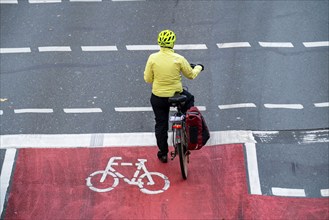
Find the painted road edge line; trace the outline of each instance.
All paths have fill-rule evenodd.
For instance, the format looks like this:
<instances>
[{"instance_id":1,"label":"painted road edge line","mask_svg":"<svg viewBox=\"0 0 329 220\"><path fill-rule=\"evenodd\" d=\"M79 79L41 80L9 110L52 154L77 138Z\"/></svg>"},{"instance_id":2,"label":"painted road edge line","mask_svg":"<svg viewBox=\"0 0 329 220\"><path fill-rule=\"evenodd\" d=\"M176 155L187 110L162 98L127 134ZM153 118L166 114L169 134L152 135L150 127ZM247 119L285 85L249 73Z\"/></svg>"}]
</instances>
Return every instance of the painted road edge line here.
<instances>
[{"instance_id":1,"label":"painted road edge line","mask_svg":"<svg viewBox=\"0 0 329 220\"><path fill-rule=\"evenodd\" d=\"M6 151L4 160L1 172L0 185L0 215L1 217L4 208L5 200L8 188L14 163L16 154L16 149L7 149Z\"/></svg>"},{"instance_id":2,"label":"painted road edge line","mask_svg":"<svg viewBox=\"0 0 329 220\"><path fill-rule=\"evenodd\" d=\"M256 108L256 105L253 103L240 103L238 104L232 104L222 105L218 105L219 109L223 110L227 109L242 108Z\"/></svg>"},{"instance_id":3,"label":"painted road edge line","mask_svg":"<svg viewBox=\"0 0 329 220\"><path fill-rule=\"evenodd\" d=\"M306 197L305 190L303 189L296 189L286 188L272 187L272 194L276 196L294 197Z\"/></svg>"},{"instance_id":4,"label":"painted road edge line","mask_svg":"<svg viewBox=\"0 0 329 220\"><path fill-rule=\"evenodd\" d=\"M329 41L319 41L317 42L303 42L303 44L304 46L309 48L312 47L328 47L329 45Z\"/></svg>"},{"instance_id":5,"label":"painted road edge line","mask_svg":"<svg viewBox=\"0 0 329 220\"><path fill-rule=\"evenodd\" d=\"M274 109L302 109L304 108L303 105L299 104L264 104L265 108Z\"/></svg>"},{"instance_id":6,"label":"painted road edge line","mask_svg":"<svg viewBox=\"0 0 329 220\"><path fill-rule=\"evenodd\" d=\"M62 110L66 113L101 113L102 111L102 109L98 108L65 108Z\"/></svg>"},{"instance_id":7,"label":"painted road edge line","mask_svg":"<svg viewBox=\"0 0 329 220\"><path fill-rule=\"evenodd\" d=\"M13 148L67 148L90 147L121 147L156 146L156 141L154 132L139 132L135 133L120 133L88 134L27 134L5 135L0 135L0 149ZM256 142L251 131L235 130L230 131L215 131L211 132L210 138L207 143L207 146L211 146L223 144L255 143ZM168 144L171 146L172 134L170 131L168 140ZM95 144L95 139L97 139L97 144Z\"/></svg>"},{"instance_id":8,"label":"painted road edge line","mask_svg":"<svg viewBox=\"0 0 329 220\"><path fill-rule=\"evenodd\" d=\"M290 42L259 42L259 45L262 47L280 48L292 48L294 47L292 43Z\"/></svg>"},{"instance_id":9,"label":"painted road edge line","mask_svg":"<svg viewBox=\"0 0 329 220\"><path fill-rule=\"evenodd\" d=\"M260 183L258 167L257 155L256 151L256 147L255 143L245 143L246 155L247 159L248 173L249 183L250 189L250 193L256 195L262 195Z\"/></svg>"},{"instance_id":10,"label":"painted road edge line","mask_svg":"<svg viewBox=\"0 0 329 220\"><path fill-rule=\"evenodd\" d=\"M31 49L28 47L24 47L22 48L0 48L0 54L11 53L31 53Z\"/></svg>"},{"instance_id":11,"label":"painted road edge line","mask_svg":"<svg viewBox=\"0 0 329 220\"><path fill-rule=\"evenodd\" d=\"M248 42L232 42L228 43L219 43L218 42L217 47L221 49L228 48L242 48L251 47L250 43Z\"/></svg>"}]
</instances>

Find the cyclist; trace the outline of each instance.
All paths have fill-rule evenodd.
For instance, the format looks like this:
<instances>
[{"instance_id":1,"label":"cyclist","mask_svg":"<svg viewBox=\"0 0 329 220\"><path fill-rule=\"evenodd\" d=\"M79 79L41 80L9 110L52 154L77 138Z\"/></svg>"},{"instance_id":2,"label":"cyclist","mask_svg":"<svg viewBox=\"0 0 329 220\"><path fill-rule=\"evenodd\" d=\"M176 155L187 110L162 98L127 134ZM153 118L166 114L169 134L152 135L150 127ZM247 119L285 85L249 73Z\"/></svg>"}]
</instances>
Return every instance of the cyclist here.
<instances>
[{"instance_id":1,"label":"cyclist","mask_svg":"<svg viewBox=\"0 0 329 220\"><path fill-rule=\"evenodd\" d=\"M155 134L159 150L157 154L158 157L161 162L166 163L168 159L168 140L167 142L168 137L169 115L170 105L167 98L174 96L175 93L183 94L187 96L187 100L182 110L185 113L189 107L194 106L194 96L185 90L183 88L181 80L181 72L187 79L193 79L197 77L200 72L205 68L200 64L197 65L191 64L182 56L174 52L173 48L176 40L176 36L174 32L170 30L163 30L158 35L158 43L160 47L160 51L157 52L150 55L147 61L144 73L144 80L148 83L152 83L152 94L150 100L155 117Z\"/></svg>"}]
</instances>

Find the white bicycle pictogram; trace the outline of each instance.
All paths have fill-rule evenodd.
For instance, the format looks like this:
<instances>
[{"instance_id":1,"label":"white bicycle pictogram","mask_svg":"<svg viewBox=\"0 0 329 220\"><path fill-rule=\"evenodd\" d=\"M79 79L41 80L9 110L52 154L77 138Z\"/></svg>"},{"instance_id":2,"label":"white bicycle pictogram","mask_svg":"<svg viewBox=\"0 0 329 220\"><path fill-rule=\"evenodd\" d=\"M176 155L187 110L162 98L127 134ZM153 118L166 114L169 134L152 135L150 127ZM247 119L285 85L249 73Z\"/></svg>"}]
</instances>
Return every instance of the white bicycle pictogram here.
<instances>
[{"instance_id":1,"label":"white bicycle pictogram","mask_svg":"<svg viewBox=\"0 0 329 220\"><path fill-rule=\"evenodd\" d=\"M157 172L149 172L146 167L145 164L147 160L145 159L137 159L139 163L135 163L136 169L132 179L129 179L114 169L112 166L117 166L120 164L114 161L118 160L122 160L122 157L113 157L109 159L109 160L105 170L96 171L90 174L86 179L86 185L92 190L96 192L108 192L114 189L119 183L119 178L123 179L127 183L131 185L135 185L139 187L141 192L148 194L157 194L162 193L169 188L170 184L168 177L161 173ZM92 178L98 175L102 175L99 182L103 184L108 176L112 177L114 180L112 185L105 188L98 188L93 185ZM155 184L154 180L153 180L152 176L155 177L155 176L160 177L161 181L164 181L162 188L158 190L150 189L145 188L148 186L154 186ZM133 166L133 163L123 163L123 162L119 165L124 166ZM139 176L142 169L145 172ZM148 182L145 186L144 180L145 182L147 178Z\"/></svg>"}]
</instances>

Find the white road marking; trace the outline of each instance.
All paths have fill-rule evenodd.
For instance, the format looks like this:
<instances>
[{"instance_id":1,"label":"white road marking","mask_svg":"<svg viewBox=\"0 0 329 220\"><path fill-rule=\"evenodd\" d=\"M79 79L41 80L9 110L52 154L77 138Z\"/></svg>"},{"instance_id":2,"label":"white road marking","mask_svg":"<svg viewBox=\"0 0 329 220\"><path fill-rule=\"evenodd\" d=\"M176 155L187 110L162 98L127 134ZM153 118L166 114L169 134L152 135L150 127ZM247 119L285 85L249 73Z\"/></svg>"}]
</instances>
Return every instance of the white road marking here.
<instances>
[{"instance_id":1,"label":"white road marking","mask_svg":"<svg viewBox=\"0 0 329 220\"><path fill-rule=\"evenodd\" d=\"M249 183L250 189L250 193L253 194L258 195L262 195L260 183L259 175L257 158L256 147L255 143L245 143L246 152L248 171Z\"/></svg>"},{"instance_id":2,"label":"white road marking","mask_svg":"<svg viewBox=\"0 0 329 220\"><path fill-rule=\"evenodd\" d=\"M13 148L70 148L89 147L121 147L156 146L156 141L154 132L138 132L134 133L116 133L94 134L27 134L5 135L0 135L0 149ZM242 143L256 143L251 131L215 131L211 133L210 138L207 143L208 146L223 144ZM91 144L95 135L102 138L103 140L98 142L103 145L95 146L95 144ZM168 145L172 144L172 134L170 131L168 141Z\"/></svg>"},{"instance_id":3,"label":"white road marking","mask_svg":"<svg viewBox=\"0 0 329 220\"><path fill-rule=\"evenodd\" d=\"M223 110L226 109L242 108L256 108L256 105L253 103L240 103L238 104L233 104L225 105L221 105L217 106L220 107L218 108Z\"/></svg>"},{"instance_id":4,"label":"white road marking","mask_svg":"<svg viewBox=\"0 0 329 220\"><path fill-rule=\"evenodd\" d=\"M278 196L295 197L306 197L305 190L303 189L296 189L286 188L272 187L272 194Z\"/></svg>"},{"instance_id":5,"label":"white road marking","mask_svg":"<svg viewBox=\"0 0 329 220\"><path fill-rule=\"evenodd\" d=\"M51 46L49 47L38 47L39 52L67 52L71 51L71 47L67 46Z\"/></svg>"},{"instance_id":6,"label":"white road marking","mask_svg":"<svg viewBox=\"0 0 329 220\"><path fill-rule=\"evenodd\" d=\"M259 42L259 45L262 47L268 47L283 48L290 48L294 47L292 43L288 42Z\"/></svg>"},{"instance_id":7,"label":"white road marking","mask_svg":"<svg viewBox=\"0 0 329 220\"><path fill-rule=\"evenodd\" d=\"M228 43L218 43L217 46L219 48L240 48L251 47L251 46L249 42L232 42Z\"/></svg>"},{"instance_id":8,"label":"white road marking","mask_svg":"<svg viewBox=\"0 0 329 220\"><path fill-rule=\"evenodd\" d=\"M329 197L329 189L321 189L320 192L321 192L321 196L324 197Z\"/></svg>"},{"instance_id":9,"label":"white road marking","mask_svg":"<svg viewBox=\"0 0 329 220\"><path fill-rule=\"evenodd\" d=\"M314 106L317 107L329 107L329 102L325 102L321 103L314 103Z\"/></svg>"},{"instance_id":10,"label":"white road marking","mask_svg":"<svg viewBox=\"0 0 329 220\"><path fill-rule=\"evenodd\" d=\"M0 52L1 54L4 53L31 53L31 49L29 47L26 47L22 48L0 48Z\"/></svg>"},{"instance_id":11,"label":"white road marking","mask_svg":"<svg viewBox=\"0 0 329 220\"><path fill-rule=\"evenodd\" d=\"M317 42L303 42L304 46L307 47L328 47L329 45L329 41L319 41Z\"/></svg>"},{"instance_id":12,"label":"white road marking","mask_svg":"<svg viewBox=\"0 0 329 220\"><path fill-rule=\"evenodd\" d=\"M133 164L131 163L123 162L122 161L121 166L133 166Z\"/></svg>"},{"instance_id":13,"label":"white road marking","mask_svg":"<svg viewBox=\"0 0 329 220\"><path fill-rule=\"evenodd\" d=\"M0 115L3 115L3 110L0 110Z\"/></svg>"},{"instance_id":14,"label":"white road marking","mask_svg":"<svg viewBox=\"0 0 329 220\"><path fill-rule=\"evenodd\" d=\"M122 2L135 1L147 1L145 0L111 0L114 2Z\"/></svg>"},{"instance_id":15,"label":"white road marking","mask_svg":"<svg viewBox=\"0 0 329 220\"><path fill-rule=\"evenodd\" d=\"M14 112L18 114L23 113L53 113L53 109L37 108L33 108L29 109L14 109Z\"/></svg>"},{"instance_id":16,"label":"white road marking","mask_svg":"<svg viewBox=\"0 0 329 220\"><path fill-rule=\"evenodd\" d=\"M59 3L62 1L60 0L29 0L29 3Z\"/></svg>"},{"instance_id":17,"label":"white road marking","mask_svg":"<svg viewBox=\"0 0 329 220\"><path fill-rule=\"evenodd\" d=\"M0 4L18 4L18 0L0 0Z\"/></svg>"},{"instance_id":18,"label":"white road marking","mask_svg":"<svg viewBox=\"0 0 329 220\"><path fill-rule=\"evenodd\" d=\"M102 0L70 0L70 2L102 2Z\"/></svg>"},{"instance_id":19,"label":"white road marking","mask_svg":"<svg viewBox=\"0 0 329 220\"><path fill-rule=\"evenodd\" d=\"M160 50L160 46L158 45L126 45L126 49L130 51L137 51L152 50Z\"/></svg>"},{"instance_id":20,"label":"white road marking","mask_svg":"<svg viewBox=\"0 0 329 220\"><path fill-rule=\"evenodd\" d=\"M303 105L299 104L265 104L263 105L267 108L274 109L303 109Z\"/></svg>"},{"instance_id":21,"label":"white road marking","mask_svg":"<svg viewBox=\"0 0 329 220\"><path fill-rule=\"evenodd\" d=\"M16 153L16 149L7 149L5 155L1 172L0 185L0 215L3 211L5 202L6 195L9 185L13 167L15 159Z\"/></svg>"},{"instance_id":22,"label":"white road marking","mask_svg":"<svg viewBox=\"0 0 329 220\"><path fill-rule=\"evenodd\" d=\"M178 44L174 46L174 50L203 50L208 49L206 45L204 44Z\"/></svg>"},{"instance_id":23,"label":"white road marking","mask_svg":"<svg viewBox=\"0 0 329 220\"><path fill-rule=\"evenodd\" d=\"M101 113L102 111L102 109L98 108L66 108L62 110L66 113Z\"/></svg>"},{"instance_id":24,"label":"white road marking","mask_svg":"<svg viewBox=\"0 0 329 220\"><path fill-rule=\"evenodd\" d=\"M81 46L82 51L118 51L118 50L116 46Z\"/></svg>"},{"instance_id":25,"label":"white road marking","mask_svg":"<svg viewBox=\"0 0 329 220\"><path fill-rule=\"evenodd\" d=\"M115 107L115 111L118 112L140 112L149 111L153 111L152 108L153 107Z\"/></svg>"}]
</instances>

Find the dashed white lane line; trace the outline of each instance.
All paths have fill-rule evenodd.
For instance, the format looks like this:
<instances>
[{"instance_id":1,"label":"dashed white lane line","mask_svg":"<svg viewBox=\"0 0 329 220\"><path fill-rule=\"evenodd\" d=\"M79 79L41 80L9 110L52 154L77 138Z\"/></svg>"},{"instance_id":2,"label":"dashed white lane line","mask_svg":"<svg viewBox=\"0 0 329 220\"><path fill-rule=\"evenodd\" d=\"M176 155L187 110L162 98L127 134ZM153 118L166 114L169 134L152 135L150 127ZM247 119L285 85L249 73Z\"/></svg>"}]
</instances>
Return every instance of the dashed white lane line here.
<instances>
[{"instance_id":1,"label":"dashed white lane line","mask_svg":"<svg viewBox=\"0 0 329 220\"><path fill-rule=\"evenodd\" d=\"M61 0L29 0L29 3L33 3L31 4L38 3L61 3Z\"/></svg>"},{"instance_id":2,"label":"dashed white lane line","mask_svg":"<svg viewBox=\"0 0 329 220\"><path fill-rule=\"evenodd\" d=\"M14 109L14 112L18 114L25 113L53 113L53 109L45 109L37 108L39 109L34 108L36 109Z\"/></svg>"},{"instance_id":3,"label":"dashed white lane line","mask_svg":"<svg viewBox=\"0 0 329 220\"><path fill-rule=\"evenodd\" d=\"M176 44L174 47L175 50L203 50L208 49L206 45L207 44ZM132 51L144 51L155 50L159 50L160 48L160 46L158 45L126 45L127 50Z\"/></svg>"},{"instance_id":4,"label":"dashed white lane line","mask_svg":"<svg viewBox=\"0 0 329 220\"><path fill-rule=\"evenodd\" d=\"M280 48L290 48L294 47L292 43L290 42L259 42L259 44L261 47L265 47Z\"/></svg>"},{"instance_id":5,"label":"dashed white lane line","mask_svg":"<svg viewBox=\"0 0 329 220\"><path fill-rule=\"evenodd\" d=\"M262 195L260 183L259 175L257 158L256 147L255 143L245 143L246 152L248 171L248 176L249 180L250 192L251 194Z\"/></svg>"},{"instance_id":6,"label":"dashed white lane line","mask_svg":"<svg viewBox=\"0 0 329 220\"><path fill-rule=\"evenodd\" d=\"M143 1L147 1L145 0L111 0L114 2L130 2L128 1L132 2Z\"/></svg>"},{"instance_id":7,"label":"dashed white lane line","mask_svg":"<svg viewBox=\"0 0 329 220\"><path fill-rule=\"evenodd\" d=\"M329 189L321 189L320 192L322 197L329 197Z\"/></svg>"},{"instance_id":8,"label":"dashed white lane line","mask_svg":"<svg viewBox=\"0 0 329 220\"><path fill-rule=\"evenodd\" d=\"M66 108L62 110L66 113L74 113L72 114L77 113L101 113L102 111L102 109L98 108Z\"/></svg>"},{"instance_id":9,"label":"dashed white lane line","mask_svg":"<svg viewBox=\"0 0 329 220\"><path fill-rule=\"evenodd\" d=\"M114 108L116 112L149 112L153 111L152 107L116 107ZM204 106L195 106L201 111L206 111L206 107ZM176 110L173 106L172 108L171 106L170 111L174 111Z\"/></svg>"},{"instance_id":10,"label":"dashed white lane line","mask_svg":"<svg viewBox=\"0 0 329 220\"><path fill-rule=\"evenodd\" d=\"M39 52L69 52L71 51L71 47L67 46L51 46L49 47L38 47Z\"/></svg>"},{"instance_id":11,"label":"dashed white lane line","mask_svg":"<svg viewBox=\"0 0 329 220\"><path fill-rule=\"evenodd\" d=\"M302 109L304 108L303 105L299 104L264 104L265 108L274 109Z\"/></svg>"},{"instance_id":12,"label":"dashed white lane line","mask_svg":"<svg viewBox=\"0 0 329 220\"><path fill-rule=\"evenodd\" d=\"M102 2L102 0L70 0L70 2Z\"/></svg>"},{"instance_id":13,"label":"dashed white lane line","mask_svg":"<svg viewBox=\"0 0 329 220\"><path fill-rule=\"evenodd\" d=\"M272 194L276 196L294 197L306 197L305 190L303 189L296 189L286 188L272 187Z\"/></svg>"},{"instance_id":14,"label":"dashed white lane line","mask_svg":"<svg viewBox=\"0 0 329 220\"><path fill-rule=\"evenodd\" d=\"M317 42L303 42L303 45L306 47L328 47L329 45L329 41L319 41Z\"/></svg>"},{"instance_id":15,"label":"dashed white lane line","mask_svg":"<svg viewBox=\"0 0 329 220\"><path fill-rule=\"evenodd\" d=\"M117 47L115 46L81 46L82 51L96 52L103 51L118 51Z\"/></svg>"},{"instance_id":16,"label":"dashed white lane line","mask_svg":"<svg viewBox=\"0 0 329 220\"><path fill-rule=\"evenodd\" d=\"M16 149L14 148L12 149L7 149L5 155L4 161L3 162L3 166L1 171L0 186L0 215L3 211L5 202L6 195L9 185L12 171L15 159L16 153Z\"/></svg>"},{"instance_id":17,"label":"dashed white lane line","mask_svg":"<svg viewBox=\"0 0 329 220\"><path fill-rule=\"evenodd\" d=\"M218 43L217 46L219 48L242 48L251 47L251 46L249 42L233 42L229 43Z\"/></svg>"},{"instance_id":18,"label":"dashed white lane line","mask_svg":"<svg viewBox=\"0 0 329 220\"><path fill-rule=\"evenodd\" d=\"M253 103L240 103L238 104L233 104L225 105L221 105L217 106L219 107L219 109L223 110L228 109L243 108L256 108L256 105Z\"/></svg>"},{"instance_id":19,"label":"dashed white lane line","mask_svg":"<svg viewBox=\"0 0 329 220\"><path fill-rule=\"evenodd\" d=\"M18 0L0 0L0 4L18 4Z\"/></svg>"},{"instance_id":20,"label":"dashed white lane line","mask_svg":"<svg viewBox=\"0 0 329 220\"><path fill-rule=\"evenodd\" d=\"M0 115L3 115L3 110L0 110Z\"/></svg>"},{"instance_id":21,"label":"dashed white lane line","mask_svg":"<svg viewBox=\"0 0 329 220\"><path fill-rule=\"evenodd\" d=\"M31 49L28 47L25 47L21 48L0 48L0 52L1 54L8 53L31 53Z\"/></svg>"},{"instance_id":22,"label":"dashed white lane line","mask_svg":"<svg viewBox=\"0 0 329 220\"><path fill-rule=\"evenodd\" d=\"M325 102L321 103L314 103L314 106L317 107L321 108L325 107L329 107L329 102Z\"/></svg>"}]
</instances>

